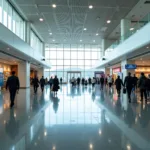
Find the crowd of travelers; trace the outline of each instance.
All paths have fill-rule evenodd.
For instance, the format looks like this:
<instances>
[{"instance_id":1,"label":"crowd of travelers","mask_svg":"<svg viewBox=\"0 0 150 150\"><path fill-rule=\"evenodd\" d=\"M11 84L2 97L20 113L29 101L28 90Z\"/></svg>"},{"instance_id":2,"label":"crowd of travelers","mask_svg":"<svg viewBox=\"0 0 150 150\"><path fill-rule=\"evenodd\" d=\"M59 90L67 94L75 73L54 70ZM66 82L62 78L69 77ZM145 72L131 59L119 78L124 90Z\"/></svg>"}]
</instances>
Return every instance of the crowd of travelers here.
<instances>
[{"instance_id":1,"label":"crowd of travelers","mask_svg":"<svg viewBox=\"0 0 150 150\"><path fill-rule=\"evenodd\" d=\"M119 98L120 96L122 87L123 89L123 93L125 94L127 93L129 103L131 103L131 95L132 91L136 91L139 87L141 99L141 102L143 102L143 98L145 98L145 102L146 104L149 96L150 98L150 74L147 78L144 73L141 73L141 74L140 78L138 78L134 75L132 76L130 72L129 72L127 76L125 77L124 82L122 80L119 75L115 81L113 77L109 75L107 76L102 75L101 77L97 78L96 77L85 79L87 78L76 78L72 77L70 80L72 87L78 86L78 88L81 84L83 86L92 85L93 89L95 86L95 84L100 84L100 90L103 90L104 86L108 86L110 90L114 84L115 85L118 95ZM42 93L44 90L45 85L48 84L50 85L50 89L54 94L54 96L57 96L57 93L60 88L60 86L58 85L62 84L63 80L62 78L58 79L57 76L53 77L50 77L49 81L46 77L46 79L44 79L43 75L40 81L36 75L31 79L31 83L33 86L34 92L36 95L39 85L41 88ZM10 100L11 102L10 107L12 108L14 105L15 96L16 94L19 90L20 86L19 80L17 76L15 76L15 72L13 70L12 74L13 75L9 77L6 83L6 90L9 89L10 95Z\"/></svg>"}]
</instances>

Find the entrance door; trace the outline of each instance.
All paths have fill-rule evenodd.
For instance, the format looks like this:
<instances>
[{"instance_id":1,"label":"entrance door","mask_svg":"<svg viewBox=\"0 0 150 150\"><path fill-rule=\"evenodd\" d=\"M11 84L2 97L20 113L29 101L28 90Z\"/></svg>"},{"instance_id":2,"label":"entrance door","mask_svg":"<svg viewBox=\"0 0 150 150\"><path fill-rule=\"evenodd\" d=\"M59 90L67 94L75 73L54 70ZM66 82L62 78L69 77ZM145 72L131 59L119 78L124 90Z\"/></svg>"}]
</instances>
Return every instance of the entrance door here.
<instances>
[{"instance_id":1,"label":"entrance door","mask_svg":"<svg viewBox=\"0 0 150 150\"><path fill-rule=\"evenodd\" d=\"M70 83L70 80L74 77L76 80L78 77L81 78L81 72L77 72L73 71L75 72L67 72L67 83Z\"/></svg>"}]
</instances>

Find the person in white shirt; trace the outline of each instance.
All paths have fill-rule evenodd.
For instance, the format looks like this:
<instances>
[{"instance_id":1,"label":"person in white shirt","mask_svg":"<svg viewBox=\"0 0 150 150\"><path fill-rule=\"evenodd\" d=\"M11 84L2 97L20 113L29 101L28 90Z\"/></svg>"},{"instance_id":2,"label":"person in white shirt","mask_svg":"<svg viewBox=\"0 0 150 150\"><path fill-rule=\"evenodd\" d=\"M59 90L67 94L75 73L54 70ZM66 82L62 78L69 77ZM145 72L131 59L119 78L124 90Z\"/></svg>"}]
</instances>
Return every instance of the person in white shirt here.
<instances>
[{"instance_id":1,"label":"person in white shirt","mask_svg":"<svg viewBox=\"0 0 150 150\"><path fill-rule=\"evenodd\" d=\"M110 76L109 75L108 80L109 88L113 87L112 86L112 77Z\"/></svg>"}]
</instances>

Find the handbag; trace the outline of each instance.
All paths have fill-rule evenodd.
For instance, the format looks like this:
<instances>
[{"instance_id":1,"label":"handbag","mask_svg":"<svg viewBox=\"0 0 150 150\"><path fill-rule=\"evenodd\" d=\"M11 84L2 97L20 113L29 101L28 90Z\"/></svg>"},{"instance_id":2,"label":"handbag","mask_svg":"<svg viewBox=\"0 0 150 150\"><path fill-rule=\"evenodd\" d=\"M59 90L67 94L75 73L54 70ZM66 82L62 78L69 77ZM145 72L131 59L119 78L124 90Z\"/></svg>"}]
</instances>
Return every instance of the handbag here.
<instances>
[{"instance_id":1,"label":"handbag","mask_svg":"<svg viewBox=\"0 0 150 150\"><path fill-rule=\"evenodd\" d=\"M126 88L123 88L123 94L126 94Z\"/></svg>"}]
</instances>

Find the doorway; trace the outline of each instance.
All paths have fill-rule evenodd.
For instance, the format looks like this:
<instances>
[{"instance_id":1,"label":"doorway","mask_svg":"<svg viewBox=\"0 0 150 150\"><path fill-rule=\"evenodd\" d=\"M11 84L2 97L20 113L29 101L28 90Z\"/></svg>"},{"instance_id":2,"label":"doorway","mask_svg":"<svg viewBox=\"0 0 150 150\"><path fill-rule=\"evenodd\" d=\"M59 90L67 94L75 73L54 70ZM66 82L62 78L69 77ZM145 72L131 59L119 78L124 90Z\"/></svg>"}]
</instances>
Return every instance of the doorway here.
<instances>
[{"instance_id":1,"label":"doorway","mask_svg":"<svg viewBox=\"0 0 150 150\"><path fill-rule=\"evenodd\" d=\"M79 77L81 80L81 72L75 71L71 72L67 72L67 83L70 83L70 80L74 77L76 79Z\"/></svg>"}]
</instances>

